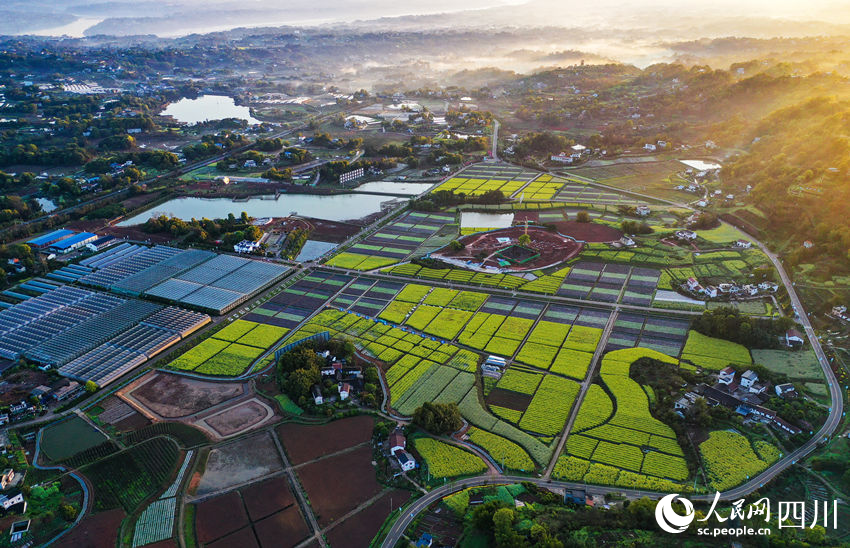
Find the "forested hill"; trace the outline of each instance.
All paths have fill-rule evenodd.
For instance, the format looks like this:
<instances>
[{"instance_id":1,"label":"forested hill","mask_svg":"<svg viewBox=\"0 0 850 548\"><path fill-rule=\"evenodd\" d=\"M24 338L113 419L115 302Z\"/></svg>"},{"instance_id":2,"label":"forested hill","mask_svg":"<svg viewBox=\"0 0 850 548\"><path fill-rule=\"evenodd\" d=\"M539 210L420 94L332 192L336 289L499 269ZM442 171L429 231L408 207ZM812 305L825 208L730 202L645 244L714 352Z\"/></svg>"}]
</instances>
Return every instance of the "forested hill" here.
<instances>
[{"instance_id":1,"label":"forested hill","mask_svg":"<svg viewBox=\"0 0 850 548\"><path fill-rule=\"evenodd\" d=\"M820 96L777 110L763 119L756 127L744 152L726 164L722 172L722 178L728 190L740 193L750 184L753 188L748 199L769 217L769 235L774 238L796 238L798 246L806 238L816 243L812 250L792 252L789 257L793 262L804 259L809 262L816 257L844 262L850 257L850 101Z\"/></svg>"}]
</instances>

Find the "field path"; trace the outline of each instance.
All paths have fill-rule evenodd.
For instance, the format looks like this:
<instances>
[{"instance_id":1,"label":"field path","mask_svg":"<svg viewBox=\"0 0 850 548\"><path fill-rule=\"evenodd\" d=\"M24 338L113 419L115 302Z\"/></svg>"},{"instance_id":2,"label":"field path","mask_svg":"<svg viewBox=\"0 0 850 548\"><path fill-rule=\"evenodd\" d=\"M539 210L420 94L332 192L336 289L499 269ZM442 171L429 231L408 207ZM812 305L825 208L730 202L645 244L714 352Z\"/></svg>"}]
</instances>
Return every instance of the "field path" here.
<instances>
[{"instance_id":1,"label":"field path","mask_svg":"<svg viewBox=\"0 0 850 548\"><path fill-rule=\"evenodd\" d=\"M307 520L313 534L309 539L315 539L321 547L325 548L327 545L322 535L322 531L307 500L302 487L296 476L291 464L286 455L278 436L273 434L272 438L284 465L284 470L295 493L302 511Z\"/></svg>"},{"instance_id":2,"label":"field path","mask_svg":"<svg viewBox=\"0 0 850 548\"><path fill-rule=\"evenodd\" d=\"M609 338L619 313L619 309L615 309L609 318L595 351L590 365L584 381L582 381L580 391L575 400L569 418L566 423L560 437L556 448L549 464L542 479L549 480L571 430L578 412L595 375L596 370Z\"/></svg>"}]
</instances>

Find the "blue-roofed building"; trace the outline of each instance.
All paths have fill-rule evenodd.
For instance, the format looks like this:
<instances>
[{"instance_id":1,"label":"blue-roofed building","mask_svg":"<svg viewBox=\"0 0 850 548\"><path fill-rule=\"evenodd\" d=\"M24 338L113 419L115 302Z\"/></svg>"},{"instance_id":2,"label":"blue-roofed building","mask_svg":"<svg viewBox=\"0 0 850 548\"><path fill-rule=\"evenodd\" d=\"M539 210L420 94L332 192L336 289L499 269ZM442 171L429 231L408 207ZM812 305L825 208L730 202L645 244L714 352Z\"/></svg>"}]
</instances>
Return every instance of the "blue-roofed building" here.
<instances>
[{"instance_id":1,"label":"blue-roofed building","mask_svg":"<svg viewBox=\"0 0 850 548\"><path fill-rule=\"evenodd\" d=\"M51 245L50 244L50 249L58 253L68 253L98 239L96 234L88 232L83 232L63 239Z\"/></svg>"},{"instance_id":2,"label":"blue-roofed building","mask_svg":"<svg viewBox=\"0 0 850 548\"><path fill-rule=\"evenodd\" d=\"M64 229L59 229L44 235L40 236L28 241L27 244L36 248L45 248L66 238L76 233L72 230Z\"/></svg>"}]
</instances>

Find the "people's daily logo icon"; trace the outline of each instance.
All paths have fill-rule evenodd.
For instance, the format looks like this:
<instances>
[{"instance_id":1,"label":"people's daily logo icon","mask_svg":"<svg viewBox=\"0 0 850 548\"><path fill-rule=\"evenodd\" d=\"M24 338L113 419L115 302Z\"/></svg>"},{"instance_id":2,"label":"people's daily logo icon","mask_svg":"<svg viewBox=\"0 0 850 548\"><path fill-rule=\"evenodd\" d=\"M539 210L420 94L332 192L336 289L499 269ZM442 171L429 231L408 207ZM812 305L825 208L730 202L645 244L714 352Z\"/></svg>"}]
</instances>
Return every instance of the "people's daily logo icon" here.
<instances>
[{"instance_id":1,"label":"people's daily logo icon","mask_svg":"<svg viewBox=\"0 0 850 548\"><path fill-rule=\"evenodd\" d=\"M685 498L679 497L677 493L673 493L665 496L658 502L655 512L656 521L661 529L669 533L679 533L684 532L695 518L695 514L693 504ZM677 499L684 507L685 511L685 515L680 515L673 507L673 502Z\"/></svg>"}]
</instances>

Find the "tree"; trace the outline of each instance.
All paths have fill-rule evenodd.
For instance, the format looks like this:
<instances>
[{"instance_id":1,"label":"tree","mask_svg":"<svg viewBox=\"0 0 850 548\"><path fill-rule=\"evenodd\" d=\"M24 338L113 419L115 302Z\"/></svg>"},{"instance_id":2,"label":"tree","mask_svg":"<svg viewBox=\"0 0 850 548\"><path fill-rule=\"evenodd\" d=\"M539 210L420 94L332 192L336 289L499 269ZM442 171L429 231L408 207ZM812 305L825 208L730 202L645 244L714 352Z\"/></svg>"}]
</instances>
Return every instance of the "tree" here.
<instances>
[{"instance_id":1,"label":"tree","mask_svg":"<svg viewBox=\"0 0 850 548\"><path fill-rule=\"evenodd\" d=\"M590 222L590 217L588 212L584 210L580 211L576 214L576 221L580 223L586 223Z\"/></svg>"},{"instance_id":2,"label":"tree","mask_svg":"<svg viewBox=\"0 0 850 548\"><path fill-rule=\"evenodd\" d=\"M449 245L449 248L453 251L457 252L461 251L466 248L465 247L464 245L457 240L452 240Z\"/></svg>"},{"instance_id":3,"label":"tree","mask_svg":"<svg viewBox=\"0 0 850 548\"><path fill-rule=\"evenodd\" d=\"M76 518L77 514L77 510L72 505L68 504L63 504L59 506L59 511L62 517L67 521L72 521Z\"/></svg>"},{"instance_id":4,"label":"tree","mask_svg":"<svg viewBox=\"0 0 850 548\"><path fill-rule=\"evenodd\" d=\"M456 403L436 403L426 402L415 410L413 417L413 423L434 434L439 435L449 434L458 430L463 424L462 418L458 407Z\"/></svg>"},{"instance_id":5,"label":"tree","mask_svg":"<svg viewBox=\"0 0 850 548\"><path fill-rule=\"evenodd\" d=\"M85 388L86 392L90 393L90 394L95 392L99 389L98 384L91 380L87 380L85 384Z\"/></svg>"},{"instance_id":6,"label":"tree","mask_svg":"<svg viewBox=\"0 0 850 548\"><path fill-rule=\"evenodd\" d=\"M519 236L518 241L521 246L525 246L529 245L531 241L531 237L527 234L523 234Z\"/></svg>"}]
</instances>

